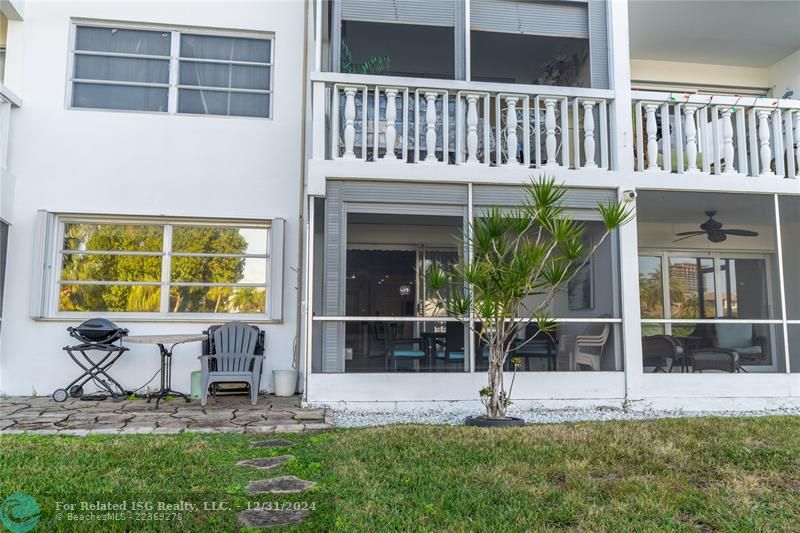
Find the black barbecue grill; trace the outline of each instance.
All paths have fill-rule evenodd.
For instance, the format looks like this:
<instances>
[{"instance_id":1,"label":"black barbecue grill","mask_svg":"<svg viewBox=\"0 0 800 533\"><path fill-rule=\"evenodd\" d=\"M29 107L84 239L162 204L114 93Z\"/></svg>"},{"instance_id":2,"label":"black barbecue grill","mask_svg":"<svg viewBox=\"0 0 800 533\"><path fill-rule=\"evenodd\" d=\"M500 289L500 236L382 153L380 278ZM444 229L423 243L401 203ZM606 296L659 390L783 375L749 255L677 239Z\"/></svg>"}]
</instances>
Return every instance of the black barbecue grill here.
<instances>
[{"instance_id":1,"label":"black barbecue grill","mask_svg":"<svg viewBox=\"0 0 800 533\"><path fill-rule=\"evenodd\" d=\"M63 389L57 389L52 396L55 401L63 403L68 397L79 398L84 395L84 387L90 380L99 388L109 393L115 400L124 398L130 395L107 371L128 348L122 346L120 340L128 334L128 330L118 326L109 320L101 318L94 318L86 321L76 327L69 327L68 331L71 337L79 341L77 345L67 346L63 348L77 365L84 371L84 372Z\"/></svg>"}]
</instances>

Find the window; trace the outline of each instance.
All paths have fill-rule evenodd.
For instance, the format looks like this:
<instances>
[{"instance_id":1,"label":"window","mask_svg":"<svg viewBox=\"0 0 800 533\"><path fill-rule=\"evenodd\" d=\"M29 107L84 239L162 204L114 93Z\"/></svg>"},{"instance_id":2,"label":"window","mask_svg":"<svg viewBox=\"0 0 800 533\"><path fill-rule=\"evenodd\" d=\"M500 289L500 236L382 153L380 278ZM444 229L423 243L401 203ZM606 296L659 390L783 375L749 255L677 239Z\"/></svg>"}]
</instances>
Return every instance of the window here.
<instances>
[{"instance_id":1,"label":"window","mask_svg":"<svg viewBox=\"0 0 800 533\"><path fill-rule=\"evenodd\" d=\"M74 34L70 105L75 108L85 108L176 113L260 117L271 117L272 67L273 42L271 38L260 38L184 33L178 31L77 25Z\"/></svg>"},{"instance_id":2,"label":"window","mask_svg":"<svg viewBox=\"0 0 800 533\"><path fill-rule=\"evenodd\" d=\"M277 219L270 223L202 222L179 220L135 219L109 220L63 216L53 221L55 240L53 258L55 287L50 313L150 313L168 316L188 316L230 314L261 315L265 318L280 319L283 220ZM269 289L276 286L274 303Z\"/></svg>"},{"instance_id":3,"label":"window","mask_svg":"<svg viewBox=\"0 0 800 533\"><path fill-rule=\"evenodd\" d=\"M181 40L178 111L184 113L268 117L270 108L271 40L192 35L183 34Z\"/></svg>"}]
</instances>

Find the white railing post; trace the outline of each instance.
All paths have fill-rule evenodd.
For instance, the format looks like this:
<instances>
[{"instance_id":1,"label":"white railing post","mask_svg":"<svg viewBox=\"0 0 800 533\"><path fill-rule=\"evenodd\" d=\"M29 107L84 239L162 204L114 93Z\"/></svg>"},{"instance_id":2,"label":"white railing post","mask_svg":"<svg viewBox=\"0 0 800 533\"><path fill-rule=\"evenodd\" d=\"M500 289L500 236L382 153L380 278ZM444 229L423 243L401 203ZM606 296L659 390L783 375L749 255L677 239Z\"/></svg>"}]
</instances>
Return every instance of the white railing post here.
<instances>
[{"instance_id":1,"label":"white railing post","mask_svg":"<svg viewBox=\"0 0 800 533\"><path fill-rule=\"evenodd\" d=\"M425 92L426 106L426 155L425 162L431 163L438 162L436 155L436 110L435 106L437 95L435 92Z\"/></svg>"},{"instance_id":2,"label":"white railing post","mask_svg":"<svg viewBox=\"0 0 800 533\"><path fill-rule=\"evenodd\" d=\"M546 138L545 142L546 154L546 167L556 167L560 166L556 158L557 147L555 130L556 126L555 107L558 100L551 98L545 98L545 122Z\"/></svg>"},{"instance_id":3,"label":"white railing post","mask_svg":"<svg viewBox=\"0 0 800 533\"><path fill-rule=\"evenodd\" d=\"M648 160L647 171L660 171L657 160L658 155L657 132L656 109L657 110L659 104L645 103L646 115L647 149Z\"/></svg>"},{"instance_id":4,"label":"white railing post","mask_svg":"<svg viewBox=\"0 0 800 533\"><path fill-rule=\"evenodd\" d=\"M795 110L793 115L794 117L794 141L796 144L795 150L796 162L796 177L800 177L800 110ZM792 147L789 147L790 152Z\"/></svg>"},{"instance_id":5,"label":"white railing post","mask_svg":"<svg viewBox=\"0 0 800 533\"><path fill-rule=\"evenodd\" d=\"M698 170L696 162L697 160L697 132L695 122L695 113L696 107L691 105L684 106L686 146L687 162L687 172L697 172Z\"/></svg>"},{"instance_id":6,"label":"white railing post","mask_svg":"<svg viewBox=\"0 0 800 533\"><path fill-rule=\"evenodd\" d=\"M732 111L730 107L719 110L723 121L722 122L723 156L725 163L725 167L724 174L736 174L737 172L734 163L735 152L733 142L733 127L731 117Z\"/></svg>"},{"instance_id":7,"label":"white railing post","mask_svg":"<svg viewBox=\"0 0 800 533\"><path fill-rule=\"evenodd\" d=\"M478 115L477 104L479 96L476 94L466 94L467 108L466 127L467 125L466 140L467 155L466 164L480 164L477 157L478 139L477 127L478 123Z\"/></svg>"},{"instance_id":8,"label":"white railing post","mask_svg":"<svg viewBox=\"0 0 800 533\"><path fill-rule=\"evenodd\" d=\"M356 116L355 97L357 89L353 87L344 87L345 101L344 117L345 121L344 136L344 150L343 159L355 159L354 147L355 137L355 120Z\"/></svg>"},{"instance_id":9,"label":"white railing post","mask_svg":"<svg viewBox=\"0 0 800 533\"><path fill-rule=\"evenodd\" d=\"M764 109L757 110L758 122L758 136L760 148L759 149L761 168L760 176L770 176L774 175L771 168L772 151L770 145L770 135L768 118L770 114L770 110Z\"/></svg>"},{"instance_id":10,"label":"white railing post","mask_svg":"<svg viewBox=\"0 0 800 533\"><path fill-rule=\"evenodd\" d=\"M593 109L595 102L588 100L583 101L584 115L584 120L583 124L584 130L584 153L585 159L584 168L596 168L597 166L595 159L595 146L594 133L595 127ZM576 153L578 153L577 148L579 147L575 146Z\"/></svg>"},{"instance_id":11,"label":"white railing post","mask_svg":"<svg viewBox=\"0 0 800 533\"><path fill-rule=\"evenodd\" d=\"M396 161L398 158L395 152L396 136L396 128L395 124L396 118L396 98L398 93L397 89L389 88L385 90L386 98L386 109L385 143L385 152L382 158L385 160ZM376 99L379 97L376 94Z\"/></svg>"},{"instance_id":12,"label":"white railing post","mask_svg":"<svg viewBox=\"0 0 800 533\"><path fill-rule=\"evenodd\" d=\"M517 165L517 156L516 158L518 144L517 129L517 121L516 106L518 99L517 97L506 97L506 129L507 165Z\"/></svg>"}]
</instances>

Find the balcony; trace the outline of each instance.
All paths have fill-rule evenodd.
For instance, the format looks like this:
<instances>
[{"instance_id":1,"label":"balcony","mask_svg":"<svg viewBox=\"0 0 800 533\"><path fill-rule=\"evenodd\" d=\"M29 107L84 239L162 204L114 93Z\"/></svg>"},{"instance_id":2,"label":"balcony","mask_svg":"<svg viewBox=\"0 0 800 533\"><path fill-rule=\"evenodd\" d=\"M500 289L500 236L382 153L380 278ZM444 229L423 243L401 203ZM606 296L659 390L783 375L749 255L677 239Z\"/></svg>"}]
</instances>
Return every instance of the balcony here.
<instances>
[{"instance_id":1,"label":"balcony","mask_svg":"<svg viewBox=\"0 0 800 533\"><path fill-rule=\"evenodd\" d=\"M613 91L600 89L460 81L330 73L312 74L313 94L313 159L360 164L370 168L396 169L400 166L495 168L599 171L612 169L609 147L609 104L613 98Z\"/></svg>"},{"instance_id":2,"label":"balcony","mask_svg":"<svg viewBox=\"0 0 800 533\"><path fill-rule=\"evenodd\" d=\"M800 174L800 101L755 97L685 94L633 91L635 143L634 149L635 171L640 172L737 176L749 176L763 178L797 178Z\"/></svg>"}]
</instances>

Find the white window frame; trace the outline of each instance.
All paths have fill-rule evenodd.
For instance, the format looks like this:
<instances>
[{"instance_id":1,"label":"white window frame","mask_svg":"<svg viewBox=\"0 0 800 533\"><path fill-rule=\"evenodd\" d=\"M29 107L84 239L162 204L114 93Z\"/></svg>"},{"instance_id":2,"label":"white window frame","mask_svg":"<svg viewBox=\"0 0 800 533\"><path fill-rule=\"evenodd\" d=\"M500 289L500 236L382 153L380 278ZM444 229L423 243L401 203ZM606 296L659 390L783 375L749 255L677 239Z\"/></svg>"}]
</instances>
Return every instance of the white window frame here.
<instances>
[{"instance_id":1,"label":"white window frame","mask_svg":"<svg viewBox=\"0 0 800 533\"><path fill-rule=\"evenodd\" d=\"M155 217L143 216L115 216L84 214L38 212L37 219L37 263L43 266L41 280L35 280L33 289L31 314L33 319L77 320L100 316L106 316L122 320L159 321L191 321L214 322L234 319L255 322L282 322L283 274L284 220L279 218L265 220ZM152 252L162 259L160 282L104 282L108 284L139 285L156 285L161 287L160 311L156 312L90 312L60 311L59 306L64 231L66 223L159 225L164 228L161 252ZM188 254L172 251L172 229L177 226L210 226L267 229L267 246L265 254L242 254L243 257L264 258L267 262L265 283L176 283L171 281L171 257L176 256L225 256L225 254ZM174 286L213 286L264 287L266 300L264 313L215 313L169 312L169 289ZM116 252L117 255L129 255L125 252ZM92 281L77 284L94 284ZM132 251L130 255L142 255Z\"/></svg>"},{"instance_id":2,"label":"white window frame","mask_svg":"<svg viewBox=\"0 0 800 533\"><path fill-rule=\"evenodd\" d=\"M67 81L65 107L70 110L153 114L161 115L197 116L223 118L269 120L274 120L275 36L274 32L255 32L176 26L167 26L155 24L140 24L124 22L102 21L83 19L72 19L70 27L67 68ZM87 55L129 57L145 59L160 59L169 61L168 105L166 111L132 110L95 107L84 107L72 106L74 83L94 83L112 85L156 87L165 87L162 83L124 82L75 79L74 74L75 54L82 55L82 51L76 51L77 27L119 28L118 29L162 32L169 32L171 36L170 57L131 54L91 53ZM269 88L265 90L233 89L214 87L180 86L179 81L180 60L187 61L210 62L226 64L244 64L270 67ZM203 36L260 39L270 41L270 57L268 63L234 62L184 58L180 58L180 34L189 34ZM187 88L219 91L263 94L269 97L268 117L256 116L225 115L178 112L178 93L180 88Z\"/></svg>"}]
</instances>

